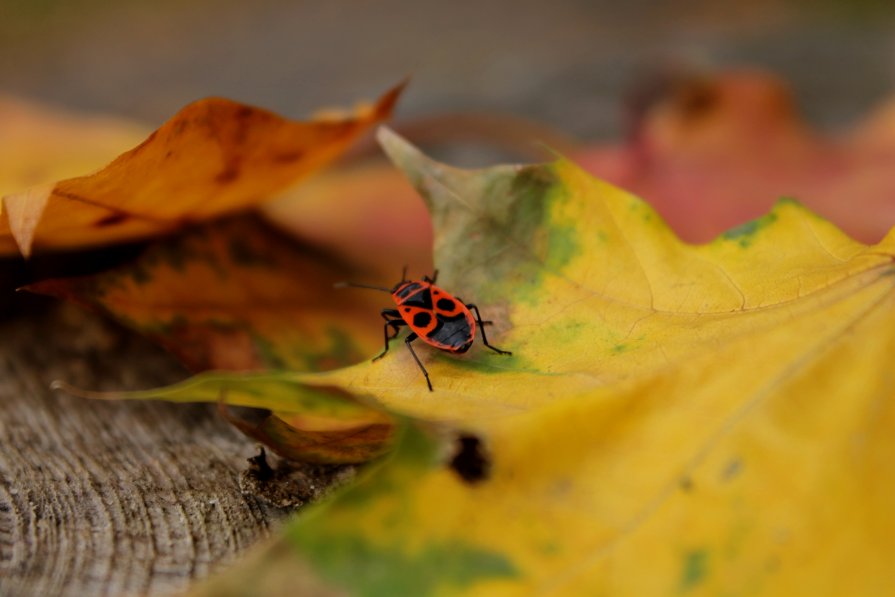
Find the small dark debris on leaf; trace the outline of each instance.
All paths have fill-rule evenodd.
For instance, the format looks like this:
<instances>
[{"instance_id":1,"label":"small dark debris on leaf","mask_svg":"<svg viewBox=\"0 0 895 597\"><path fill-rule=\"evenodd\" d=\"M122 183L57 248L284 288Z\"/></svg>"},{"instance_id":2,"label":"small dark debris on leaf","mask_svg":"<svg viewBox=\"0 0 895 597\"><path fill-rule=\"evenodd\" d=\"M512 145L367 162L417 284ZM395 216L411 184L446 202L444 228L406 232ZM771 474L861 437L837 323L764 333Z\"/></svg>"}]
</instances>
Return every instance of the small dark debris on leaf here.
<instances>
[{"instance_id":1,"label":"small dark debris on leaf","mask_svg":"<svg viewBox=\"0 0 895 597\"><path fill-rule=\"evenodd\" d=\"M689 492L693 490L694 486L693 479L689 475L685 475L680 478L679 482L679 486L681 490L685 492Z\"/></svg>"},{"instance_id":2,"label":"small dark debris on leaf","mask_svg":"<svg viewBox=\"0 0 895 597\"><path fill-rule=\"evenodd\" d=\"M258 455L251 457L247 459L250 464L250 467L246 473L253 475L258 481L266 481L270 479L274 472L267 461L266 452L264 446L259 446L260 450Z\"/></svg>"},{"instance_id":3,"label":"small dark debris on leaf","mask_svg":"<svg viewBox=\"0 0 895 597\"><path fill-rule=\"evenodd\" d=\"M486 480L490 472L490 462L485 452L482 441L474 435L464 434L457 437L457 451L450 463L451 468L466 482L472 484Z\"/></svg>"},{"instance_id":4,"label":"small dark debris on leaf","mask_svg":"<svg viewBox=\"0 0 895 597\"><path fill-rule=\"evenodd\" d=\"M349 481L354 475L355 470L353 466L339 465L304 464L276 458L274 466L270 464L264 447L259 446L259 453L247 459L250 466L241 475L239 484L243 495L254 497L267 505L281 510L290 511L309 503L320 499L332 489Z\"/></svg>"},{"instance_id":5,"label":"small dark debris on leaf","mask_svg":"<svg viewBox=\"0 0 895 597\"><path fill-rule=\"evenodd\" d=\"M743 466L743 461L738 458L734 458L726 465L721 474L722 481L730 481L737 477L742 472Z\"/></svg>"}]
</instances>

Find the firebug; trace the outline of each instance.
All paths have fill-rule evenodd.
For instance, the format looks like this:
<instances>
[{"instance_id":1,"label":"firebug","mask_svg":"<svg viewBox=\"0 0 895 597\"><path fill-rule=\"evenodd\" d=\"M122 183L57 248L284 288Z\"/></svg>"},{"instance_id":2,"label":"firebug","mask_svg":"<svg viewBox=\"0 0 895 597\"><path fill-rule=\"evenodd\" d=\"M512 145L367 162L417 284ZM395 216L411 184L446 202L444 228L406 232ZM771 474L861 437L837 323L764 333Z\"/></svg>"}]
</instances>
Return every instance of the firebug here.
<instances>
[{"instance_id":1,"label":"firebug","mask_svg":"<svg viewBox=\"0 0 895 597\"><path fill-rule=\"evenodd\" d=\"M406 280L406 267L399 282L391 290L384 287L352 283L343 283L336 286L366 288L388 292L397 305L397 309L383 309L381 315L384 320L384 339L385 347L382 353L373 359L374 362L385 356L389 349L389 342L397 337L403 327L408 327L412 331L405 339L406 345L425 377L429 390L433 391L430 376L411 345L417 338L438 349L455 354L462 354L468 351L474 341L477 327L481 332L483 345L500 354L509 355L513 353L495 347L488 342L484 327L489 321L483 321L476 304L465 302L436 285L437 269L431 277L423 276L422 280Z\"/></svg>"}]
</instances>

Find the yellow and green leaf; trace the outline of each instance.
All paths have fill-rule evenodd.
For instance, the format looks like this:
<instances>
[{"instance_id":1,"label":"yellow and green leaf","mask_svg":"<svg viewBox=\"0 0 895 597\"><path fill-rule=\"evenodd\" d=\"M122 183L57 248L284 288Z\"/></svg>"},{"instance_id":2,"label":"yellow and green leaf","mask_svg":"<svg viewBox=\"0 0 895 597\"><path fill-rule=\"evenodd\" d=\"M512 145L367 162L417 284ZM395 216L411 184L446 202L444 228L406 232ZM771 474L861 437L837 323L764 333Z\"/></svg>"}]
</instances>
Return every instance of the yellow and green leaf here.
<instances>
[{"instance_id":1,"label":"yellow and green leaf","mask_svg":"<svg viewBox=\"0 0 895 597\"><path fill-rule=\"evenodd\" d=\"M436 390L429 392L414 361L402 346L380 361L322 373L281 374L276 392L263 394L266 408L297 413L311 396L337 388L405 417L396 451L369 470L358 485L300 515L268 549L206 587L207 594L282 594L293 589L361 595L468 595L884 594L895 580L888 556L895 536L895 374L890 367L895 346L895 232L873 247L858 243L791 200L780 201L769 214L700 246L681 242L649 206L631 195L591 177L570 162L464 171L433 162L387 130L380 135L385 149L425 198L433 217L436 261L444 287L477 304L494 323L488 339L515 354L507 358L479 348L461 357L419 348ZM450 444L420 430L433 422L479 436L488 465L480 479L468 480L449 467ZM227 390L234 405L254 391L252 377L201 375L184 386L133 396L200 400Z\"/></svg>"},{"instance_id":2,"label":"yellow and green leaf","mask_svg":"<svg viewBox=\"0 0 895 597\"><path fill-rule=\"evenodd\" d=\"M394 417L357 399L339 388L318 386L296 394L295 373L279 371L270 372L242 373L238 377L218 372L210 372L167 388L123 393L86 391L72 387L61 381L54 382L54 387L82 397L109 400L126 399L159 399L177 403L190 402L216 403L222 415L246 434L263 442L283 457L306 462L338 464L366 462L386 452L394 439ZM251 409L244 417L230 407L247 407Z\"/></svg>"}]
</instances>

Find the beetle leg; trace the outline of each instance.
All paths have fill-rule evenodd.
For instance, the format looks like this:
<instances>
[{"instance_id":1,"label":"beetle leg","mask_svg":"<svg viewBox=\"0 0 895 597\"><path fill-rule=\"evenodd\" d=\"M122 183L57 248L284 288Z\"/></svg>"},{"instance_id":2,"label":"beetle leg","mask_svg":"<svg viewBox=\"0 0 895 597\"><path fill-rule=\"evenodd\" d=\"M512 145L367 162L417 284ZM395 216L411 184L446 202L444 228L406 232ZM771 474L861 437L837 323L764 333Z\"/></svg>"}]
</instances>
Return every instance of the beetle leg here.
<instances>
[{"instance_id":1,"label":"beetle leg","mask_svg":"<svg viewBox=\"0 0 895 597\"><path fill-rule=\"evenodd\" d=\"M406 345L410 351L413 357L423 373L426 379L427 384L430 391L434 391L426 369L416 354L413 348L411 343L419 337L416 333L410 333L405 340Z\"/></svg>"},{"instance_id":2,"label":"beetle leg","mask_svg":"<svg viewBox=\"0 0 895 597\"><path fill-rule=\"evenodd\" d=\"M384 309L381 313L382 318L385 320L384 329L384 343L385 347L382 353L374 358L373 363L385 356L389 349L389 341L397 337L401 327L407 324L400 317L400 315L397 310L391 309ZM389 330L390 326L394 332L394 335L389 336ZM391 318L398 318L396 319L389 319Z\"/></svg>"},{"instance_id":3,"label":"beetle leg","mask_svg":"<svg viewBox=\"0 0 895 597\"><path fill-rule=\"evenodd\" d=\"M423 276L424 281L432 284L436 283L437 278L439 273L438 269L435 269L432 274L431 278L428 276Z\"/></svg>"},{"instance_id":4,"label":"beetle leg","mask_svg":"<svg viewBox=\"0 0 895 597\"><path fill-rule=\"evenodd\" d=\"M486 322L482 320L478 307L474 304L466 304L466 307L475 313L477 323L481 332L483 344L499 354L509 355L513 352L502 350L493 346L488 342L484 327Z\"/></svg>"},{"instance_id":5,"label":"beetle leg","mask_svg":"<svg viewBox=\"0 0 895 597\"><path fill-rule=\"evenodd\" d=\"M393 339L398 335L401 326L406 325L406 323L402 321L392 320L387 320L384 326L384 351L372 359L373 362L377 361L385 356L389 349L389 341ZM393 336L389 336L389 329L390 325L395 332Z\"/></svg>"},{"instance_id":6,"label":"beetle leg","mask_svg":"<svg viewBox=\"0 0 895 597\"><path fill-rule=\"evenodd\" d=\"M404 321L397 309L383 309L379 314L384 320L388 321L397 320L403 323ZM394 336L391 337L394 338Z\"/></svg>"}]
</instances>

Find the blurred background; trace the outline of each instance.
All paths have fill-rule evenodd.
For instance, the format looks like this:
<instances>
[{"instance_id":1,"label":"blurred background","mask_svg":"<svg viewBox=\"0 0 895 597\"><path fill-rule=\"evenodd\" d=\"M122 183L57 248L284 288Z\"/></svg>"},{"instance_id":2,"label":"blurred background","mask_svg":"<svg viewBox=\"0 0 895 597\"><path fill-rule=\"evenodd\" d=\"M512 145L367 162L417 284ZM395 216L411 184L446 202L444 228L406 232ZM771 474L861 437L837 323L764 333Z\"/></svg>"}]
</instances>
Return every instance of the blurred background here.
<instances>
[{"instance_id":1,"label":"blurred background","mask_svg":"<svg viewBox=\"0 0 895 597\"><path fill-rule=\"evenodd\" d=\"M0 92L23 95L84 110L133 117L155 126L190 100L216 94L270 108L289 116L303 116L323 106L349 104L358 98L373 96L409 74L413 82L398 111L403 119L448 110L494 111L528 116L583 138L614 138L622 129L619 107L624 92L645 75L665 67L719 68L744 64L766 68L790 82L809 120L825 127L841 127L881 100L895 85L895 6L882 0L825 1L781 0L659 2L634 0L622 3L603 0L506 0L491 2L272 0L117 0L0 0Z\"/></svg>"}]
</instances>

